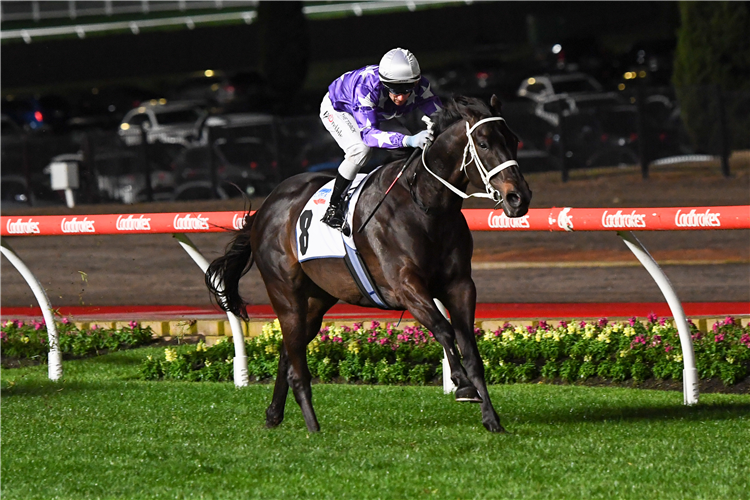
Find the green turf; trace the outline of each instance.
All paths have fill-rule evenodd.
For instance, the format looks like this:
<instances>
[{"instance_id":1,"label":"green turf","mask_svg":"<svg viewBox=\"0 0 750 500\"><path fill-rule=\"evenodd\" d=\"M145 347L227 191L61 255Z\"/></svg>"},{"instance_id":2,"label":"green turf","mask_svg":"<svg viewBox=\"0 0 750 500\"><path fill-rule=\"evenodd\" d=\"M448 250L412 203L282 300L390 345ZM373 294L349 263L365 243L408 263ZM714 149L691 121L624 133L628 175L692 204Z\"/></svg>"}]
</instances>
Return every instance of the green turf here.
<instances>
[{"instance_id":1,"label":"green turf","mask_svg":"<svg viewBox=\"0 0 750 500\"><path fill-rule=\"evenodd\" d=\"M704 394L698 407L683 407L681 393L618 388L538 385L492 386L491 395L509 434L495 436L483 430L478 405L456 403L438 387L314 385L314 400L323 432L309 435L293 397L289 398L285 423L273 430L264 429L264 411L271 398L272 386L264 383L237 390L231 383L144 382L137 380L137 369L146 354L161 353L163 349L146 348L64 363L65 380L56 384L46 380L46 366L2 370L2 499L185 498L337 498L348 499L375 498L675 498L748 499L750 483L750 395Z\"/></svg>"}]
</instances>

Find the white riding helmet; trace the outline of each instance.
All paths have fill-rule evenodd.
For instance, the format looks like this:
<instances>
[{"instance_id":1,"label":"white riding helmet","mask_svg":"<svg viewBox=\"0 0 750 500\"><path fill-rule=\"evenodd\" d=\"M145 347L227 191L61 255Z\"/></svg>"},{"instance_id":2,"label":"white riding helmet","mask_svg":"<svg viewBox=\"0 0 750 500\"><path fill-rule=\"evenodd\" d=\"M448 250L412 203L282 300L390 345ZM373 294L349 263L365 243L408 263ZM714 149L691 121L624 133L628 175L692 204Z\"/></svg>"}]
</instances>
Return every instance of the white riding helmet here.
<instances>
[{"instance_id":1,"label":"white riding helmet","mask_svg":"<svg viewBox=\"0 0 750 500\"><path fill-rule=\"evenodd\" d=\"M390 91L394 93L403 93L412 90L421 77L421 71L417 59L410 51L400 48L396 48L387 52L382 58L379 64L379 77L384 86Z\"/></svg>"}]
</instances>

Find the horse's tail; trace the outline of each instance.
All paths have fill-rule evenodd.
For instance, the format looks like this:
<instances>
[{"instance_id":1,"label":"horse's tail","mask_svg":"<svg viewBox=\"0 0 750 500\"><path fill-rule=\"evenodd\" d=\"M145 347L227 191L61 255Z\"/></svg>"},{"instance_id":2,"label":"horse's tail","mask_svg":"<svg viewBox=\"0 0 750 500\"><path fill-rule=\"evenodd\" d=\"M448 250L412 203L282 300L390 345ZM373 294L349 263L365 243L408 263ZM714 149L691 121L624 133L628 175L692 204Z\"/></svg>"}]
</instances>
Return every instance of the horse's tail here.
<instances>
[{"instance_id":1,"label":"horse's tail","mask_svg":"<svg viewBox=\"0 0 750 500\"><path fill-rule=\"evenodd\" d=\"M238 231L227 247L224 255L214 260L209 266L205 274L205 282L213 297L222 310L230 312L244 319L248 319L246 308L248 304L241 296L239 292L239 279L248 272L254 263L250 241L250 235L255 215L245 214L243 227Z\"/></svg>"}]
</instances>

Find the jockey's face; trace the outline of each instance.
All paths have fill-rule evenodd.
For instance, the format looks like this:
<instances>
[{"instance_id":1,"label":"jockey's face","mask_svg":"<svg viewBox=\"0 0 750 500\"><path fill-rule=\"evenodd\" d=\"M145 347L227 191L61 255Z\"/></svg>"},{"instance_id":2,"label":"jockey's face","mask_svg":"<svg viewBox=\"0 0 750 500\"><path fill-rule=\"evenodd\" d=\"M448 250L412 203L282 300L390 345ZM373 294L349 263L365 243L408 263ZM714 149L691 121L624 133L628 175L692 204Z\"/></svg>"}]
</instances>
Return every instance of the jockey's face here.
<instances>
[{"instance_id":1,"label":"jockey's face","mask_svg":"<svg viewBox=\"0 0 750 500\"><path fill-rule=\"evenodd\" d=\"M396 94L394 93L389 93L389 98L398 106L403 106L407 101L411 94L411 91L407 91L409 92Z\"/></svg>"}]
</instances>

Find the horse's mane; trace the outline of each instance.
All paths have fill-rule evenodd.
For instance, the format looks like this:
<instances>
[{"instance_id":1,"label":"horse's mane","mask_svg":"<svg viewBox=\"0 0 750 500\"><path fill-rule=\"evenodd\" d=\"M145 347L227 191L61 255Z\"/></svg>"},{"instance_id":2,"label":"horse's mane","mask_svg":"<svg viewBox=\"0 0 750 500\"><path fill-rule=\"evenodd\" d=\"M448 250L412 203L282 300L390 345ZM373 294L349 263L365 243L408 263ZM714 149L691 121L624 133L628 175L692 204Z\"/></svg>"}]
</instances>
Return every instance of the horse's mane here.
<instances>
[{"instance_id":1,"label":"horse's mane","mask_svg":"<svg viewBox=\"0 0 750 500\"><path fill-rule=\"evenodd\" d=\"M482 117L492 116L493 113L487 104L480 99L463 96L456 96L443 103L443 108L432 117L435 117L433 131L435 136L440 134L457 121L465 118L467 114Z\"/></svg>"}]
</instances>

